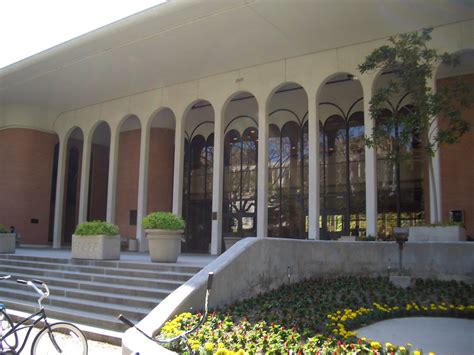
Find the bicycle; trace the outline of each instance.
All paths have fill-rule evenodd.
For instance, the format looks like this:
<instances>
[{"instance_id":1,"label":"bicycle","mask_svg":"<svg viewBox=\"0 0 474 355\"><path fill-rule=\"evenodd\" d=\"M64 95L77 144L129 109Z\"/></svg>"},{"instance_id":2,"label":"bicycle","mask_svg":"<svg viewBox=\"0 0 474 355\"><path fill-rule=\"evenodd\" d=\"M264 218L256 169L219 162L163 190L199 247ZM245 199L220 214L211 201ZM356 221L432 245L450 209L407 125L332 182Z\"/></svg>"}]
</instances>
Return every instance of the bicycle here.
<instances>
[{"instance_id":1,"label":"bicycle","mask_svg":"<svg viewBox=\"0 0 474 355\"><path fill-rule=\"evenodd\" d=\"M3 339L3 335L7 333L7 332L14 327L13 322L7 313L6 308L4 304L0 303L0 337L3 341L0 344L0 351L3 350L2 345L4 341L9 348L15 348L18 343L18 337L16 333L14 333L4 339ZM6 280L11 278L11 275L0 276L0 280Z\"/></svg>"},{"instance_id":2,"label":"bicycle","mask_svg":"<svg viewBox=\"0 0 474 355\"><path fill-rule=\"evenodd\" d=\"M187 334L188 335L198 330L202 325L206 319L208 314L208 301L211 288L212 290L213 276L214 276L213 272L209 272L208 276L207 287L206 291L204 312L200 319L196 325L190 329L172 338L163 339L155 338L146 334L143 330L139 328L131 321L127 318L121 314L117 318L130 328L135 328L143 335L148 339L158 344L169 344L181 339L185 343L187 350L189 354L194 354L188 342ZM134 355L140 355L137 351Z\"/></svg>"},{"instance_id":3,"label":"bicycle","mask_svg":"<svg viewBox=\"0 0 474 355\"><path fill-rule=\"evenodd\" d=\"M17 283L30 286L39 296L37 301L39 306L39 311L35 312L15 325L11 324L11 328L0 337L0 355L13 355L20 354L24 349L34 327L42 323L42 328L33 340L31 347L31 355L75 354L80 355L87 355L88 351L87 339L81 330L71 323L63 322L49 323L46 312L42 303L50 294L49 289L45 282L36 279L31 281L17 280ZM25 329L27 330L25 337L20 345L18 342L18 332ZM12 340L8 341L13 336L15 336L15 344Z\"/></svg>"}]
</instances>

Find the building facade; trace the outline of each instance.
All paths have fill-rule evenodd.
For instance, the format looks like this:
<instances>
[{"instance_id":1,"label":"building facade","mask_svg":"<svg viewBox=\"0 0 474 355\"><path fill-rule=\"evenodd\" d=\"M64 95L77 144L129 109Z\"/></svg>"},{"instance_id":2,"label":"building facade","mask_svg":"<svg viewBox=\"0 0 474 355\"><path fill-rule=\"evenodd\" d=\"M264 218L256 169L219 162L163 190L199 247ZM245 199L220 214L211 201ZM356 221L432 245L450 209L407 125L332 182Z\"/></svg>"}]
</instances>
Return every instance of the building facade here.
<instances>
[{"instance_id":1,"label":"building facade","mask_svg":"<svg viewBox=\"0 0 474 355\"><path fill-rule=\"evenodd\" d=\"M409 159L399 164L387 160L385 152L366 147L363 140L377 122L369 113L369 103L374 92L385 85L392 74L384 71L360 76L357 67L373 49L386 42L386 37L374 39L362 36L364 40L304 54L289 50L283 58L198 77L162 86L153 76L161 76L159 62L149 70L152 89L142 90L130 88L131 93L121 96L110 88L110 99L85 99L88 85L97 85L94 72L103 64L103 57L91 58L89 75L73 78L87 82L57 104L48 104L39 87L31 88L35 82L26 81L39 100L26 100L14 90L18 82L8 79L54 59L54 52L50 57L1 71L0 78L5 93L0 112L0 192L3 202L0 207L0 224L14 225L21 235L23 244L49 244L55 247L68 245L76 224L82 221L100 219L118 224L122 235L140 240L140 249L147 249L141 218L154 210L172 211L183 216L187 221L183 251L221 253L226 237L269 237L311 239L333 239L343 235L388 237L393 226L422 224L440 220L448 222L450 210L462 211L468 235L474 236L474 134L472 130L455 145L441 148L434 158L434 174L430 175L416 139L405 148ZM464 18L456 12L452 20L440 19L433 31L432 47L460 54L461 63L456 69L438 66L431 85L434 90L460 77L474 87L474 20ZM401 113L411 104L409 96L403 95L387 105L387 110ZM124 66L125 73L108 73L139 81L132 73L138 69L130 59ZM208 65L198 57L175 57L186 65ZM186 6L175 13L192 13L191 5L170 2L169 6ZM76 43L89 41L86 37L73 41L65 51L70 54ZM156 19L155 10L133 21ZM72 69L57 70L54 79L58 81ZM463 111L464 117L473 124L473 109ZM112 35L107 32L91 39L108 38ZM43 84L57 85L45 76ZM129 18L128 30L136 28ZM245 8L251 4L235 1ZM216 52L230 50L216 47ZM400 26L398 32L410 29Z\"/></svg>"}]
</instances>

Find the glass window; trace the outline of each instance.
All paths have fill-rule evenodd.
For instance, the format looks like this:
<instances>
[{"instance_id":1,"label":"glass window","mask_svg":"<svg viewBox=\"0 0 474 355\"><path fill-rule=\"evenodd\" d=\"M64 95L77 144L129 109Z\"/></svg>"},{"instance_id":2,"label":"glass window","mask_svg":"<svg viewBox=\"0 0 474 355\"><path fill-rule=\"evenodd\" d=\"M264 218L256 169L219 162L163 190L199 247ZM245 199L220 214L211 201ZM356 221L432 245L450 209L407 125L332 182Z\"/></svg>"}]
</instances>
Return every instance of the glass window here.
<instances>
[{"instance_id":1,"label":"glass window","mask_svg":"<svg viewBox=\"0 0 474 355\"><path fill-rule=\"evenodd\" d=\"M377 149L377 177L378 199L378 217L377 226L379 235L385 237L391 236L393 227L400 226L410 226L424 223L424 206L423 183L424 164L422 156L422 149L419 137L414 133L407 144L397 148L396 141L401 126L395 125L391 130L392 139L388 139L383 147ZM395 114L389 110L385 110L381 116L376 121L376 125L383 125L387 116ZM386 158L390 154L397 153L397 149L403 159L399 161ZM400 115L414 108L410 106L405 106L394 113Z\"/></svg>"},{"instance_id":2,"label":"glass window","mask_svg":"<svg viewBox=\"0 0 474 355\"><path fill-rule=\"evenodd\" d=\"M308 185L308 127L306 123L300 123L296 121L287 121L280 131L276 125L270 124L269 129L268 164L269 164L268 229L269 236L275 237L306 238L308 230L307 216L308 212L307 203Z\"/></svg>"},{"instance_id":3,"label":"glass window","mask_svg":"<svg viewBox=\"0 0 474 355\"><path fill-rule=\"evenodd\" d=\"M242 135L236 130L231 130L226 133L224 140L224 163L223 232L224 236L255 236L256 232L256 209L257 161L257 144L258 134L257 129L253 127L246 128Z\"/></svg>"},{"instance_id":4,"label":"glass window","mask_svg":"<svg viewBox=\"0 0 474 355\"><path fill-rule=\"evenodd\" d=\"M320 221L321 235L322 239L332 239L344 235L361 235L365 229L365 157L364 134L364 120L362 112L355 112L347 120L341 116L337 115L330 116L323 126L320 122L320 137L321 205L321 216Z\"/></svg>"}]
</instances>

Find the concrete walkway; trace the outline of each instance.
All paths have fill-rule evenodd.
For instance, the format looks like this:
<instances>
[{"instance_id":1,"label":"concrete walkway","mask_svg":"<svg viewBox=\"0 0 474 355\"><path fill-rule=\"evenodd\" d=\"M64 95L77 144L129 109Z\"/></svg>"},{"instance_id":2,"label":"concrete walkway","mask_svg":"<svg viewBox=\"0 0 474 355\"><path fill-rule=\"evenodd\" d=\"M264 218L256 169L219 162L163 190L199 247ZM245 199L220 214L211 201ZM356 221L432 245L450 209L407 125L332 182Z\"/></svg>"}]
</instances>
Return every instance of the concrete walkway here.
<instances>
[{"instance_id":1,"label":"concrete walkway","mask_svg":"<svg viewBox=\"0 0 474 355\"><path fill-rule=\"evenodd\" d=\"M20 247L16 249L15 255L21 256L44 257L63 259L67 259L71 257L71 249L54 249L47 247ZM189 265L203 267L213 261L218 256L206 254L180 254L178 258L177 265ZM122 251L120 255L120 261L145 263L151 263L148 252L134 252Z\"/></svg>"},{"instance_id":2,"label":"concrete walkway","mask_svg":"<svg viewBox=\"0 0 474 355\"><path fill-rule=\"evenodd\" d=\"M389 342L395 345L400 345L404 346L408 343L412 343L412 350L421 349L425 355L432 351L437 355L470 355L474 354L474 320L447 318L423 317L410 317L382 321L357 330L358 336L377 341L383 344Z\"/></svg>"}]
</instances>

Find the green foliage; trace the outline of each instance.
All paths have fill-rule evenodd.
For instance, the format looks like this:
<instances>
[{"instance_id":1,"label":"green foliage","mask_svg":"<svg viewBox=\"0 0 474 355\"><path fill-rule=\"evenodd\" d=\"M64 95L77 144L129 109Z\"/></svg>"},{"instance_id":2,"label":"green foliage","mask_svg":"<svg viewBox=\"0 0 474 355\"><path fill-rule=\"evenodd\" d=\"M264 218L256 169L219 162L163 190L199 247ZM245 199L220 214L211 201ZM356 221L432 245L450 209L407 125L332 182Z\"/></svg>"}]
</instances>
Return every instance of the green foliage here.
<instances>
[{"instance_id":1,"label":"green foliage","mask_svg":"<svg viewBox=\"0 0 474 355\"><path fill-rule=\"evenodd\" d=\"M169 212L153 212L143 218L142 223L143 228L148 229L178 230L182 230L185 228L185 224L184 220L180 217Z\"/></svg>"},{"instance_id":2,"label":"green foliage","mask_svg":"<svg viewBox=\"0 0 474 355\"><path fill-rule=\"evenodd\" d=\"M0 234L10 233L10 230L5 227L4 225L0 224Z\"/></svg>"},{"instance_id":3,"label":"green foliage","mask_svg":"<svg viewBox=\"0 0 474 355\"><path fill-rule=\"evenodd\" d=\"M74 234L78 236L106 235L111 236L119 235L119 230L118 226L104 221L86 221L88 222L83 222L76 226Z\"/></svg>"},{"instance_id":4,"label":"green foliage","mask_svg":"<svg viewBox=\"0 0 474 355\"><path fill-rule=\"evenodd\" d=\"M412 288L401 289L394 286L385 278L366 278L344 277L335 279L316 279L285 286L255 298L241 302L213 312L198 332L190 336L190 345L198 354L208 354L217 353L226 354L230 351L252 354L261 353L270 354L303 353L314 354L318 351L322 354L346 353L350 350L363 354L373 354L375 349L380 354L408 354L403 348L390 344L381 344L375 341L357 338L353 330L367 324L390 318L412 316L440 316L474 318L474 285L453 281L417 280ZM184 329L190 329L201 316L183 313L164 325L158 338L167 338L178 335ZM174 343L169 348L180 353L185 353L183 343Z\"/></svg>"},{"instance_id":5,"label":"green foliage","mask_svg":"<svg viewBox=\"0 0 474 355\"><path fill-rule=\"evenodd\" d=\"M366 146L387 149L387 141L394 142L386 153L388 158L398 161L404 158L402 147L412 145L413 136L419 137L416 143L422 145L426 153L432 157L440 145L457 143L461 136L469 130L469 123L461 118L461 109L470 107L473 102L473 96L468 85L459 81L453 86L440 88L434 93L428 84L432 77L435 69L440 62L453 67L459 63L458 56L447 53L440 53L436 50L428 47L427 43L431 40L431 28L423 31L397 35L389 38L389 45L384 45L374 50L358 68L361 73L372 72L382 70L394 73L394 79L389 80L388 84L374 93L370 103L370 111L372 118L384 116L384 121L375 126L371 136L365 140ZM404 95L409 95L412 105L402 112L394 110L391 114L387 114L386 108L391 106L391 99ZM437 132L433 129L436 123L436 117L441 117L444 121ZM398 139L393 136L394 130L398 130Z\"/></svg>"}]
</instances>

